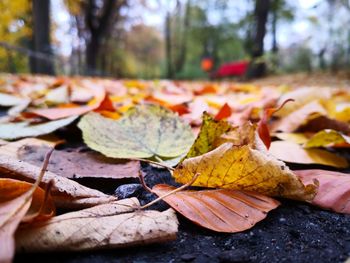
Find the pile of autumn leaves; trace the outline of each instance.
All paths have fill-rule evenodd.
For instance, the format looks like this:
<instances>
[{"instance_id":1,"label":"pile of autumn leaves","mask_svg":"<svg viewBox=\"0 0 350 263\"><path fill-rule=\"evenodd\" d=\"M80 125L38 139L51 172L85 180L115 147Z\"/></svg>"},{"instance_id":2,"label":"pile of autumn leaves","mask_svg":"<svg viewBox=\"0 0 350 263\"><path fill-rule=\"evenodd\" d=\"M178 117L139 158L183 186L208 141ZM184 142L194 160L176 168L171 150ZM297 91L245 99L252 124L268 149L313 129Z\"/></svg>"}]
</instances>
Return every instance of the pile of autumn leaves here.
<instances>
[{"instance_id":1,"label":"pile of autumn leaves","mask_svg":"<svg viewBox=\"0 0 350 263\"><path fill-rule=\"evenodd\" d=\"M291 171L283 161L290 163L316 164L344 168L348 166L347 159L334 153L335 148L349 148L350 95L345 89L315 88L302 88L291 90L285 87L259 87L251 85L196 83L117 81L94 79L75 79L23 76L2 76L0 104L11 108L0 124L0 138L4 139L0 151L0 261L10 262L15 250L26 251L80 250L117 247L176 239L178 223L174 209L195 223L214 231L234 233L248 229L266 217L267 213L278 206L279 202L271 197L280 197L308 202L323 208L342 213L350 213L350 177L343 173L324 170L305 170ZM109 178L138 177L140 169L139 161L145 161L157 166L168 167L175 181L185 186L178 189L168 185L157 185L150 189L143 183L145 188L160 197L173 208L162 212L144 209L150 205L142 207L136 198L121 199L84 186L70 179L80 177ZM47 172L49 149L62 142L57 137L29 138L8 142L12 140L48 134L77 120L82 115L77 125L82 132L84 143L96 152L66 152L59 150L54 152ZM203 190L185 190L189 185L203 187ZM68 212L55 216L56 208ZM273 106L280 105L292 98L278 111ZM97 164L105 169L93 169ZM110 163L121 159L130 161ZM85 169L77 165L83 161ZM66 161L75 158L75 163ZM66 165L72 168L67 173Z\"/></svg>"}]
</instances>

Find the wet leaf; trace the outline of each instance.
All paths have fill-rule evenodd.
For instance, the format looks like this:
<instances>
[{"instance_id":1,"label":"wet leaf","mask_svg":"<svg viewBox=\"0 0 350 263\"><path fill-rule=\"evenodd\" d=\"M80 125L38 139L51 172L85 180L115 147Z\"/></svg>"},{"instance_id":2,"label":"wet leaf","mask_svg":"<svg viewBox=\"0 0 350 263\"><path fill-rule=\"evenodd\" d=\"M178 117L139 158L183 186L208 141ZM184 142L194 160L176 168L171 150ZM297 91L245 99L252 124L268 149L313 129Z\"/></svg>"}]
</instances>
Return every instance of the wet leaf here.
<instances>
[{"instance_id":1,"label":"wet leaf","mask_svg":"<svg viewBox=\"0 0 350 263\"><path fill-rule=\"evenodd\" d=\"M178 227L178 223L175 212L171 209L161 212L149 210L145 211L137 210L139 204L137 199L123 199L123 200L108 204L96 206L91 208L64 214L53 218L48 221L31 225L27 228L22 228L16 234L16 247L18 251L42 252L43 251L76 251L98 249L125 247L140 244L157 243L161 243L175 239Z\"/></svg>"},{"instance_id":2,"label":"wet leaf","mask_svg":"<svg viewBox=\"0 0 350 263\"><path fill-rule=\"evenodd\" d=\"M52 181L53 184L51 190L52 197L57 207L63 208L74 209L89 207L100 204L110 202L116 200L115 197L104 194L101 192L81 185L69 179L57 175L51 172L47 172L42 180L41 186L44 187ZM0 177L10 178L32 182L36 181L40 172L40 168L13 157L0 154Z\"/></svg>"},{"instance_id":3,"label":"wet leaf","mask_svg":"<svg viewBox=\"0 0 350 263\"><path fill-rule=\"evenodd\" d=\"M323 208L332 210L337 212L342 213L350 214L350 175L338 172L329 171L323 170L300 170L294 172L305 184L309 183L316 179L319 183L318 191L314 199L313 198L312 204L316 205Z\"/></svg>"},{"instance_id":4,"label":"wet leaf","mask_svg":"<svg viewBox=\"0 0 350 263\"><path fill-rule=\"evenodd\" d=\"M113 120L105 118L95 113L90 113L84 116L79 123L78 127L83 131L83 137L86 144L91 148L102 153L108 157L119 158L168 158L177 157L187 152L193 142L194 138L193 134L189 126L182 122L177 115L166 109L157 105L141 105L130 109L125 113L124 117L118 120Z\"/></svg>"},{"instance_id":5,"label":"wet leaf","mask_svg":"<svg viewBox=\"0 0 350 263\"><path fill-rule=\"evenodd\" d=\"M251 228L258 222L264 219L269 211L278 207L279 202L273 199L256 193L223 189L216 190L188 191L182 191L169 195L163 200L184 216L195 223L203 227L219 232L233 233L243 231ZM151 190L159 196L163 195L174 189L173 187L166 185L157 185Z\"/></svg>"},{"instance_id":6,"label":"wet leaf","mask_svg":"<svg viewBox=\"0 0 350 263\"><path fill-rule=\"evenodd\" d=\"M33 137L48 134L60 128L68 125L74 121L78 116L72 116L67 118L38 124L31 124L27 122L9 123L1 123L0 128L0 139L12 140L25 137Z\"/></svg>"},{"instance_id":7,"label":"wet leaf","mask_svg":"<svg viewBox=\"0 0 350 263\"><path fill-rule=\"evenodd\" d=\"M294 163L307 164L319 164L331 166L339 168L344 168L348 167L348 163L346 159L335 154L322 149L304 149L302 146L292 142L286 141L274 141L271 145L269 152L277 158L286 162Z\"/></svg>"}]
</instances>

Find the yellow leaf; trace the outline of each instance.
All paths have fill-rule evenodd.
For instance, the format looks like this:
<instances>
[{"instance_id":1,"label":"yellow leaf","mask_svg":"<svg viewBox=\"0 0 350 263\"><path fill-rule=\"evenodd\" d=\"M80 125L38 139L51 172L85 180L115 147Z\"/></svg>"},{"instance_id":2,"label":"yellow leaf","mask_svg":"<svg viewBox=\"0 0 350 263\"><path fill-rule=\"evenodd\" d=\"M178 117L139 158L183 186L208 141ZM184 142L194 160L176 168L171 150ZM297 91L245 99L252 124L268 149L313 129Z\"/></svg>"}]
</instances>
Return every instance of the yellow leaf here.
<instances>
[{"instance_id":1,"label":"yellow leaf","mask_svg":"<svg viewBox=\"0 0 350 263\"><path fill-rule=\"evenodd\" d=\"M304 148L325 147L349 147L350 145L350 137L340 133L340 132L334 130L328 129L319 132L314 135L304 144Z\"/></svg>"},{"instance_id":2,"label":"yellow leaf","mask_svg":"<svg viewBox=\"0 0 350 263\"><path fill-rule=\"evenodd\" d=\"M331 166L339 168L344 168L348 167L348 163L346 159L328 151L320 149L304 149L299 145L292 142L284 141L273 141L268 151L277 158L286 162L294 163L307 164L319 164Z\"/></svg>"},{"instance_id":3,"label":"yellow leaf","mask_svg":"<svg viewBox=\"0 0 350 263\"><path fill-rule=\"evenodd\" d=\"M299 144L303 144L307 142L308 141L308 137L305 134L301 133L276 133L272 135L277 138L284 141L288 141L293 142Z\"/></svg>"},{"instance_id":4,"label":"yellow leaf","mask_svg":"<svg viewBox=\"0 0 350 263\"><path fill-rule=\"evenodd\" d=\"M285 164L267 153L254 149L247 145L240 146L236 146L229 142L221 145L217 148L205 154L192 158L184 160L175 170L173 174L176 181L183 184L189 182L195 174L200 173L193 185L205 187L252 191L271 196L280 196L293 199L302 200L311 200L315 193L315 185L310 185L304 186L301 182L289 169Z\"/></svg>"}]
</instances>

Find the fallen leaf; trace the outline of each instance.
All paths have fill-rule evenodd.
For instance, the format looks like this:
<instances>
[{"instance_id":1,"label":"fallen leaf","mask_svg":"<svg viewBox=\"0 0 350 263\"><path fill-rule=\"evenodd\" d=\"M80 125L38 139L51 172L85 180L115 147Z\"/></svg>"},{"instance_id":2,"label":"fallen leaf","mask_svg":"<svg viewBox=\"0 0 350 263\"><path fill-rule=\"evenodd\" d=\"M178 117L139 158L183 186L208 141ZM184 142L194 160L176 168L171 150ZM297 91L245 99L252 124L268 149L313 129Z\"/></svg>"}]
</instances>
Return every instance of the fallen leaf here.
<instances>
[{"instance_id":1,"label":"fallen leaf","mask_svg":"<svg viewBox=\"0 0 350 263\"><path fill-rule=\"evenodd\" d=\"M279 202L273 199L256 193L223 189L216 189L218 190L186 191L177 192L166 197L163 200L188 219L201 226L219 232L233 233L243 231L251 228L258 222L264 219L269 211L278 207ZM167 185L157 185L152 188L153 192L159 196L166 194L175 188Z\"/></svg>"},{"instance_id":2,"label":"fallen leaf","mask_svg":"<svg viewBox=\"0 0 350 263\"><path fill-rule=\"evenodd\" d=\"M71 209L76 209L94 206L99 204L106 203L116 200L116 197L111 196L104 194L101 192L81 185L69 179L57 175L51 172L47 172L40 185L44 187L52 181L51 195L57 207ZM0 177L3 177L22 180L32 182L36 181L40 172L40 168L13 157L0 154Z\"/></svg>"},{"instance_id":3,"label":"fallen leaf","mask_svg":"<svg viewBox=\"0 0 350 263\"><path fill-rule=\"evenodd\" d=\"M221 108L214 118L217 121L230 117L232 113L232 110L230 106L226 103L221 107Z\"/></svg>"},{"instance_id":4,"label":"fallen leaf","mask_svg":"<svg viewBox=\"0 0 350 263\"><path fill-rule=\"evenodd\" d=\"M265 145L268 150L269 148L271 143L271 139L270 132L268 127L268 123L271 118L274 114L280 110L289 102L293 102L293 100L292 99L288 99L282 103L279 107L274 107L268 108L264 110L263 115L259 121L257 130L260 138L263 142Z\"/></svg>"},{"instance_id":5,"label":"fallen leaf","mask_svg":"<svg viewBox=\"0 0 350 263\"><path fill-rule=\"evenodd\" d=\"M174 179L178 182L184 184L190 181L198 173L200 174L193 184L195 186L253 191L270 196L278 196L300 200L311 200L315 193L315 185L310 185L304 186L290 170L285 164L267 153L252 148L248 145L236 146L232 143L228 142L223 144L211 151L202 155L184 160L173 172Z\"/></svg>"},{"instance_id":6,"label":"fallen leaf","mask_svg":"<svg viewBox=\"0 0 350 263\"><path fill-rule=\"evenodd\" d=\"M312 119L318 117L321 115L327 116L327 112L323 106L317 101L313 101L298 109L298 110L294 111L288 115L277 121L272 124L271 131L274 132L280 131L283 132L291 132L295 131L301 126L307 123ZM289 105L295 103L293 102L288 104L286 105Z\"/></svg>"},{"instance_id":7,"label":"fallen leaf","mask_svg":"<svg viewBox=\"0 0 350 263\"><path fill-rule=\"evenodd\" d=\"M88 177L101 178L112 178L116 179L125 178L138 178L140 169L141 169L139 161L131 161L108 158L101 154L90 151L86 152L59 150L55 150L52 155L48 166L48 170L60 176L71 178L84 178ZM28 144L18 150L18 158L23 161L34 165L39 166L43 157L47 151L47 146L37 146Z\"/></svg>"},{"instance_id":8,"label":"fallen leaf","mask_svg":"<svg viewBox=\"0 0 350 263\"><path fill-rule=\"evenodd\" d=\"M318 191L315 197L311 203L323 208L332 210L337 212L342 213L350 214L350 178L349 174L344 174L344 173L322 170L301 170L293 172L305 183L309 183L316 179L319 183Z\"/></svg>"},{"instance_id":9,"label":"fallen leaf","mask_svg":"<svg viewBox=\"0 0 350 263\"><path fill-rule=\"evenodd\" d=\"M50 120L57 120L63 118L69 117L75 115L81 115L97 108L98 108L105 97L105 89L101 86L96 83L91 82L93 81L84 80L82 83L85 85L83 86L87 88L93 93L94 99L90 101L87 105L82 106L78 105L75 107L60 107L44 109L38 109L30 110L29 112L46 118Z\"/></svg>"},{"instance_id":10,"label":"fallen leaf","mask_svg":"<svg viewBox=\"0 0 350 263\"><path fill-rule=\"evenodd\" d=\"M76 251L96 249L115 248L138 245L139 244L161 243L175 239L178 228L178 222L174 210L170 209L163 212L149 210L145 211L137 210L139 204L136 198L122 200L108 204L96 206L91 208L64 214L53 218L48 221L35 224L31 224L28 228L22 228L16 232L16 247L18 251L42 252L45 251Z\"/></svg>"},{"instance_id":11,"label":"fallen leaf","mask_svg":"<svg viewBox=\"0 0 350 263\"><path fill-rule=\"evenodd\" d=\"M327 129L319 132L315 134L308 140L303 144L304 148L325 147L332 147L336 148L339 147L344 147L349 148L350 146L350 137L343 134L337 131L329 129Z\"/></svg>"},{"instance_id":12,"label":"fallen leaf","mask_svg":"<svg viewBox=\"0 0 350 263\"><path fill-rule=\"evenodd\" d=\"M325 129L331 129L346 133L350 133L350 126L348 123L329 118L330 117L324 116L319 116L310 120L299 128L298 131L303 132L318 132Z\"/></svg>"},{"instance_id":13,"label":"fallen leaf","mask_svg":"<svg viewBox=\"0 0 350 263\"><path fill-rule=\"evenodd\" d=\"M199 133L195 141L188 152L185 158L189 158L204 154L210 151L215 148L214 142L223 134L228 131L232 128L230 124L225 120L220 120L218 121L212 118L208 113L204 112L202 116L202 125Z\"/></svg>"},{"instance_id":14,"label":"fallen leaf","mask_svg":"<svg viewBox=\"0 0 350 263\"><path fill-rule=\"evenodd\" d=\"M67 118L51 121L39 124L31 124L27 122L9 123L1 123L0 128L0 139L12 140L25 137L33 137L50 133L73 122L78 116L72 116Z\"/></svg>"},{"instance_id":15,"label":"fallen leaf","mask_svg":"<svg viewBox=\"0 0 350 263\"><path fill-rule=\"evenodd\" d=\"M272 136L284 141L289 141L298 144L303 144L307 142L308 140L308 136L304 133L274 133Z\"/></svg>"},{"instance_id":16,"label":"fallen leaf","mask_svg":"<svg viewBox=\"0 0 350 263\"><path fill-rule=\"evenodd\" d=\"M284 101L288 99L293 99L294 101L295 102L291 103L288 104L276 114L276 116L283 117L285 117L293 112L314 101L321 100L327 100L331 98L332 93L331 89L327 88L311 87L302 87L304 88L299 88L286 93L282 96L280 98L278 102L278 106L279 105Z\"/></svg>"},{"instance_id":17,"label":"fallen leaf","mask_svg":"<svg viewBox=\"0 0 350 263\"><path fill-rule=\"evenodd\" d=\"M24 104L28 102L28 98L25 98L9 94L1 93L0 94L0 106L9 107L20 105Z\"/></svg>"},{"instance_id":18,"label":"fallen leaf","mask_svg":"<svg viewBox=\"0 0 350 263\"><path fill-rule=\"evenodd\" d=\"M49 136L45 136L38 138L26 138L11 142L6 141L7 143L3 145L0 146L0 154L6 155L9 156L16 158L18 157L18 152L21 148L26 146L27 145L35 146L40 147L49 147L53 148L58 145L64 142L62 139L56 138L58 137L47 135ZM43 158L40 159L43 160Z\"/></svg>"},{"instance_id":19,"label":"fallen leaf","mask_svg":"<svg viewBox=\"0 0 350 263\"><path fill-rule=\"evenodd\" d=\"M0 239L1 243L0 250L0 262L5 262L3 263L11 262L14 255L15 248L14 241L14 233L21 221L26 220L31 220L38 217L47 219L55 214L55 209L50 199L46 200L46 196L43 190L37 187L44 174L51 151L45 157L45 161L43 166L40 170L35 184L30 184L25 182L9 179L0 178Z\"/></svg>"},{"instance_id":20,"label":"fallen leaf","mask_svg":"<svg viewBox=\"0 0 350 263\"><path fill-rule=\"evenodd\" d=\"M319 164L326 165L339 168L345 168L349 165L346 159L335 154L322 149L304 149L302 146L292 142L286 141L273 141L270 146L269 152L277 158L286 162L304 164Z\"/></svg>"},{"instance_id":21,"label":"fallen leaf","mask_svg":"<svg viewBox=\"0 0 350 263\"><path fill-rule=\"evenodd\" d=\"M91 148L109 157L118 158L157 158L159 159L177 157L187 152L194 140L191 128L180 120L178 116L173 113L169 110L157 105L142 105L132 108L125 113L124 117L118 120L113 120L105 118L95 113L90 113L84 116L77 126L83 131L83 137L86 144Z\"/></svg>"}]
</instances>

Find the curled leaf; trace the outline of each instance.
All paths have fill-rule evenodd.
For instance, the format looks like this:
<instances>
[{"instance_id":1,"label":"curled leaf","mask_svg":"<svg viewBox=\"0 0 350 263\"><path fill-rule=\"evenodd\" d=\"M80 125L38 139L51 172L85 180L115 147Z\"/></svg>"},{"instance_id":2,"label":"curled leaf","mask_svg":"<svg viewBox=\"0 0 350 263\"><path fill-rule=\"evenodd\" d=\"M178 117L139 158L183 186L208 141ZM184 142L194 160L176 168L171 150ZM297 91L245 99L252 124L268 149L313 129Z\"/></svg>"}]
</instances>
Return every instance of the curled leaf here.
<instances>
[{"instance_id":1,"label":"curled leaf","mask_svg":"<svg viewBox=\"0 0 350 263\"><path fill-rule=\"evenodd\" d=\"M350 214L350 178L349 174L344 174L344 173L322 170L300 170L294 172L305 184L309 183L316 179L319 183L318 191L315 197L312 202L313 204L323 208L329 209L337 212L342 213Z\"/></svg>"},{"instance_id":2,"label":"curled leaf","mask_svg":"<svg viewBox=\"0 0 350 263\"><path fill-rule=\"evenodd\" d=\"M81 185L73 181L55 174L51 172L47 172L42 180L41 186L45 187L48 184L52 182L53 184L51 192L54 201L57 207L73 209L88 207L103 203L111 202L116 200L115 197L104 194L101 192ZM13 157L0 154L0 177L24 180L30 182L36 181L40 172L40 168Z\"/></svg>"},{"instance_id":3,"label":"curled leaf","mask_svg":"<svg viewBox=\"0 0 350 263\"><path fill-rule=\"evenodd\" d=\"M289 169L284 163L265 152L253 149L248 145L236 146L228 142L205 154L184 160L175 170L173 174L176 181L180 183L187 183L197 173L201 174L192 185L206 187L253 191L270 196L278 196L300 200L312 200L315 193L315 185L310 185L304 186L301 182Z\"/></svg>"},{"instance_id":4,"label":"curled leaf","mask_svg":"<svg viewBox=\"0 0 350 263\"><path fill-rule=\"evenodd\" d=\"M191 191L180 191L165 197L164 201L184 216L195 223L206 228L219 232L233 233L243 231L251 228L258 222L264 219L269 211L276 208L279 204L279 202L271 198L259 194L248 192L223 189L215 190ZM151 190L159 196L161 196L173 190L173 187L166 185L157 185Z\"/></svg>"}]
</instances>

